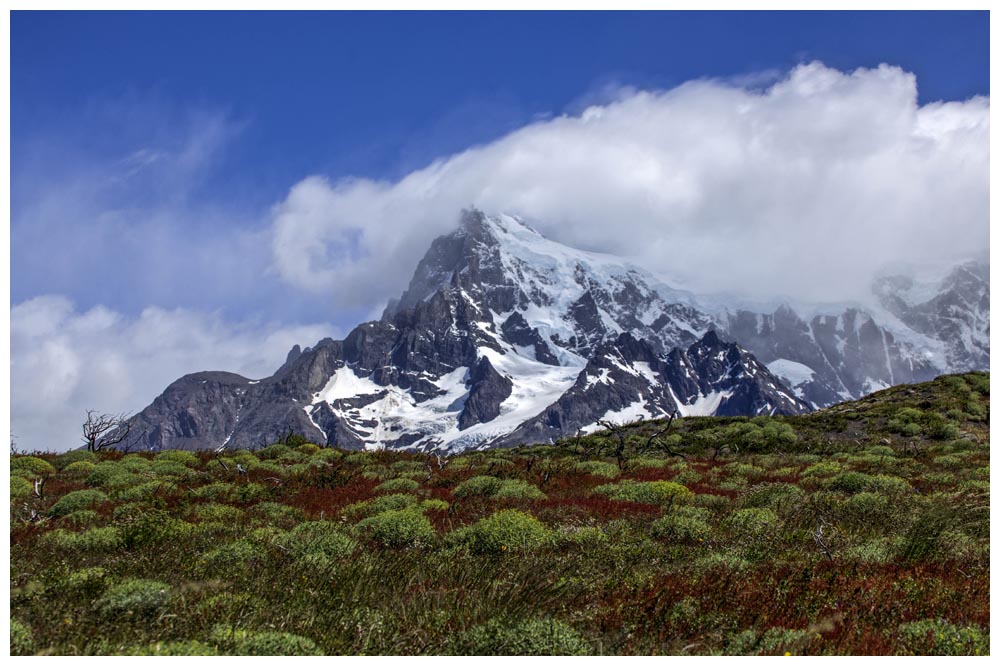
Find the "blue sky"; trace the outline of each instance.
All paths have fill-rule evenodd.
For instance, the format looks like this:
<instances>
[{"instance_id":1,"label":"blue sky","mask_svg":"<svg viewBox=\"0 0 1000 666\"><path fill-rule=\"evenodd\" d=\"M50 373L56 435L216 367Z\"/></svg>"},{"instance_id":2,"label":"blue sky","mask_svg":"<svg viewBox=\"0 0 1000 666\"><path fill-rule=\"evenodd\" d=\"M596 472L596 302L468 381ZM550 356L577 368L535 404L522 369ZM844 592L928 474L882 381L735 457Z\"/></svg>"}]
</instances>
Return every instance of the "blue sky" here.
<instances>
[{"instance_id":1,"label":"blue sky","mask_svg":"<svg viewBox=\"0 0 1000 666\"><path fill-rule=\"evenodd\" d=\"M113 130L77 126L81 113L99 101L137 99L160 104L220 108L248 126L205 190L266 205L306 173L394 178L432 159L497 137L542 115L563 112L598 94L605 84L667 89L691 78L751 75L815 59L841 70L890 62L918 75L921 102L960 99L989 92L989 28L987 12L620 12L296 13L14 12L12 18L12 139L16 167L31 137L82 130L80 149L111 153L127 148Z\"/></svg>"},{"instance_id":2,"label":"blue sky","mask_svg":"<svg viewBox=\"0 0 1000 666\"><path fill-rule=\"evenodd\" d=\"M611 251L714 290L745 288L760 297L853 298L883 261L952 261L988 244L989 17L987 12L475 12L437 13L15 12L11 15L11 240L12 378L26 388L11 396L14 423L27 433L54 432L51 402L110 411L140 409L178 374L211 367L262 376L278 365L290 345L343 334L400 291L431 238L455 225L459 208L471 204L525 214L546 234L578 247ZM856 278L831 281L814 267L834 262Z\"/></svg>"},{"instance_id":3,"label":"blue sky","mask_svg":"<svg viewBox=\"0 0 1000 666\"><path fill-rule=\"evenodd\" d=\"M56 188L75 171L185 140L182 134L206 119L224 124L217 152L178 193L145 181L109 194L116 206L144 205L154 197L182 197L186 206L223 206L236 213L212 224L260 225L258 216L304 176L398 178L434 159L501 136L533 121L603 101L609 86L666 89L700 77L763 77L813 59L843 71L889 62L917 75L921 103L988 94L989 29L987 12L578 12L303 13L283 12L13 12L12 17L11 111L13 223L18 228L20 210L38 201L40 187ZM227 291L214 304L198 298L185 301L141 279L130 290L120 271L96 270L90 280L18 258L15 234L12 301L54 291L72 294L83 306L102 302L134 312L149 304L230 307L246 315L253 305L236 304ZM28 236L24 242L58 243L57 238ZM177 222L198 227L200 214ZM298 315L307 306L293 299Z\"/></svg>"}]
</instances>

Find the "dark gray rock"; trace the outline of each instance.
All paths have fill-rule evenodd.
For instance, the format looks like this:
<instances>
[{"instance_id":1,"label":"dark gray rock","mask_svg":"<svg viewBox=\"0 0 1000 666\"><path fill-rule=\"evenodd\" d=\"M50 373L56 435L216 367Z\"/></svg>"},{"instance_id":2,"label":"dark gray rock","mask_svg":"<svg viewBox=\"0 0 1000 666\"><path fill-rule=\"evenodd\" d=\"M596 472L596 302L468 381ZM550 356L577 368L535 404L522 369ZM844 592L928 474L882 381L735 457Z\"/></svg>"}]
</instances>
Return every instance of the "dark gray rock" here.
<instances>
[{"instance_id":1,"label":"dark gray rock","mask_svg":"<svg viewBox=\"0 0 1000 666\"><path fill-rule=\"evenodd\" d=\"M497 372L493 367L488 358L484 356L475 366L470 376L469 381L471 387L458 421L459 430L464 430L473 425L490 421L500 415L500 404L511 395L512 383L510 379Z\"/></svg>"}]
</instances>

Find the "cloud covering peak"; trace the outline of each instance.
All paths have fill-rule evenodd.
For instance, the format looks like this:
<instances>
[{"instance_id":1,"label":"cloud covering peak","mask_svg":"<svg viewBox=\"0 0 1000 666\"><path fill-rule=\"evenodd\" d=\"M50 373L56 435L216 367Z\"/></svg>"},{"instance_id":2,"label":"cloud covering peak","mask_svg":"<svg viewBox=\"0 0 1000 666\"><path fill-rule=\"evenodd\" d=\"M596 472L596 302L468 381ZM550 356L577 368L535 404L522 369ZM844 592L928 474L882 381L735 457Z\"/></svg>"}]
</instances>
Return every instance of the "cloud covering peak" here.
<instances>
[{"instance_id":1,"label":"cloud covering peak","mask_svg":"<svg viewBox=\"0 0 1000 666\"><path fill-rule=\"evenodd\" d=\"M350 178L333 182L314 176L299 182L273 210L273 264L284 281L308 291L333 295L340 306L356 307L386 300L401 291L432 237L454 228L460 209L470 206L522 215L548 237L576 247L624 255L653 271L675 276L696 292L731 292L762 299L783 296L802 301L866 299L872 276L888 264L952 261L980 253L989 241L989 98L978 97L961 102L919 104L915 75L887 65L845 73L816 62L800 65L766 88L715 80L696 80L667 91L624 91L612 102L531 124L494 141L439 160L394 182Z\"/></svg>"}]
</instances>

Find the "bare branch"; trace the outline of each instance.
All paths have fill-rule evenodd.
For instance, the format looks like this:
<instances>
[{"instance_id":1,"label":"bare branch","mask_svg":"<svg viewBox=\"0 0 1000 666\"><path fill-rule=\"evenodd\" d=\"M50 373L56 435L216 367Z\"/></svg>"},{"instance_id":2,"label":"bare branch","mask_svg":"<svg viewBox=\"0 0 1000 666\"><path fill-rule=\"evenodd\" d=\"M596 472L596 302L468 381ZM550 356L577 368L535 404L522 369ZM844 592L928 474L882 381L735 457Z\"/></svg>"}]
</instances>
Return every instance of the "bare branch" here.
<instances>
[{"instance_id":1,"label":"bare branch","mask_svg":"<svg viewBox=\"0 0 1000 666\"><path fill-rule=\"evenodd\" d=\"M127 413L113 414L99 414L94 410L87 410L87 417L82 427L83 434L82 439L86 444L89 451L93 452L115 448L121 448L127 452L135 443L141 435L134 437L132 441L128 441L132 431L132 424ZM124 446L118 447L122 442L126 442Z\"/></svg>"}]
</instances>

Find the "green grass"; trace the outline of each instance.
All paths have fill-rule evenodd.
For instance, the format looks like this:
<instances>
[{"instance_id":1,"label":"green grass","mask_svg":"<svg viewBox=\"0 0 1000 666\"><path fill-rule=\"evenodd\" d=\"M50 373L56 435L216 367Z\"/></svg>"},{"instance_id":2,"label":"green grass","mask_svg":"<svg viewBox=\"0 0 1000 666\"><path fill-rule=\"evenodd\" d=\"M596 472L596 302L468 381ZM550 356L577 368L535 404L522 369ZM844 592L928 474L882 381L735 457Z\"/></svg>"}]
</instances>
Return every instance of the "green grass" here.
<instances>
[{"instance_id":1,"label":"green grass","mask_svg":"<svg viewBox=\"0 0 1000 666\"><path fill-rule=\"evenodd\" d=\"M154 455L75 452L11 457L11 654L170 655L512 654L623 655L706 654L987 654L989 635L989 375L973 373L893 389L802 417L678 419L671 428L670 452L640 451L657 422L632 426L623 462L585 454L606 432L543 446L459 454L441 470L434 459L414 452L324 450L293 436L264 450L231 452L225 459L229 472L209 453L170 451ZM33 493L35 479L44 479L41 498ZM237 461L250 471L246 477L234 473Z\"/></svg>"}]
</instances>

